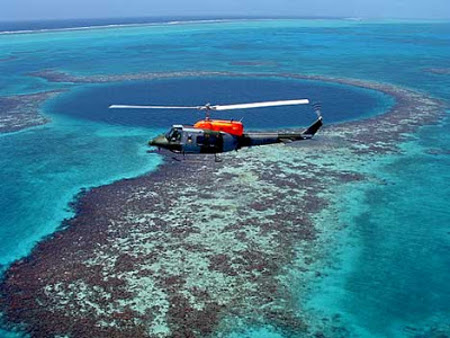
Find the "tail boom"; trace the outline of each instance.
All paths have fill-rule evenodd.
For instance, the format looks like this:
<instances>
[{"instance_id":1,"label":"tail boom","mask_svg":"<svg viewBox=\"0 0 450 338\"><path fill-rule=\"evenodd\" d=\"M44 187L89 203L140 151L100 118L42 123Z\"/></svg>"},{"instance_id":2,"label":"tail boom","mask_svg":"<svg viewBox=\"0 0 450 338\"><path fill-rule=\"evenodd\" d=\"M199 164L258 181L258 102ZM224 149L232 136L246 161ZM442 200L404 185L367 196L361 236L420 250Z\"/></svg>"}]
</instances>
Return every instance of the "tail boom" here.
<instances>
[{"instance_id":1,"label":"tail boom","mask_svg":"<svg viewBox=\"0 0 450 338\"><path fill-rule=\"evenodd\" d=\"M289 143L304 140L311 139L317 132L323 124L321 115L311 126L310 126L301 133L244 133L238 142L240 147L246 147L278 143Z\"/></svg>"}]
</instances>

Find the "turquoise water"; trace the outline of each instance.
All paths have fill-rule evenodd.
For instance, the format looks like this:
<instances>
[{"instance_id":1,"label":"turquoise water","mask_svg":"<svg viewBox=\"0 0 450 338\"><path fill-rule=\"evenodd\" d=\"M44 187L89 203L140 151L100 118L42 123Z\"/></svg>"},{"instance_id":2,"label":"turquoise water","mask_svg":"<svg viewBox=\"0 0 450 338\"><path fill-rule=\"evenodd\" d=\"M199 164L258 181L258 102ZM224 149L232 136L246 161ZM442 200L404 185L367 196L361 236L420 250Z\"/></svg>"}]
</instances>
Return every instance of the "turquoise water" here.
<instances>
[{"instance_id":1,"label":"turquoise water","mask_svg":"<svg viewBox=\"0 0 450 338\"><path fill-rule=\"evenodd\" d=\"M450 23L402 22L358 22L342 20L254 20L231 22L103 29L0 36L0 96L32 93L53 89L68 88L73 90L43 106L43 111L53 119L51 124L0 137L0 206L0 263L5 265L27 254L36 241L55 230L63 218L72 215L66 206L81 188L104 184L120 178L134 176L155 168L160 160L156 154L146 154L145 142L176 118L145 115L109 115L104 109L105 99L160 99L180 103L189 98L197 104L205 103L201 92L183 80L166 80L177 90L164 90L154 82L83 85L56 83L29 76L30 72L51 69L68 72L73 75L122 74L140 72L211 71L302 73L373 80L411 87L450 102L450 76L431 73L429 68L448 69L450 56ZM348 192L340 209L340 218L349 225L328 276L315 287L309 298L309 311L327 316L339 315L341 324L356 336L403 336L412 333L405 326L416 327L420 330L448 325L450 297L449 270L450 245L448 202L449 134L450 124L446 119L441 125L420 129L415 141L403 145L404 155L385 159L368 168L387 181L387 185L365 185ZM336 93L348 93L348 87L316 85L312 94L324 103L324 115L337 122L378 113L388 102L385 96L357 90L350 93L359 99L351 101ZM246 89L250 86L236 81L225 85L225 92L218 92L213 83L202 83L211 99L230 101L253 98L250 91L232 90L239 84ZM265 99L279 83L290 84L287 80L272 79L263 86ZM263 328L250 330L248 335L280 336L279 332ZM293 96L295 87L287 85L275 93L280 96ZM335 106L342 109L333 111L333 100L337 97L345 99ZM279 113L294 117L293 112L287 110ZM266 113L263 120L271 122Z\"/></svg>"},{"instance_id":2,"label":"turquoise water","mask_svg":"<svg viewBox=\"0 0 450 338\"><path fill-rule=\"evenodd\" d=\"M0 204L2 212L0 218L0 264L7 264L20 257L25 256L39 239L55 230L63 219L73 214L67 205L81 188L101 185L123 177L133 177L154 168L161 161L156 155L146 153L145 144L148 137L157 133L155 130L140 128L124 128L59 118L54 118L54 122L45 126L10 135L1 135L0 140L0 147L2 155L0 159Z\"/></svg>"},{"instance_id":3,"label":"turquoise water","mask_svg":"<svg viewBox=\"0 0 450 338\"><path fill-rule=\"evenodd\" d=\"M341 222L348 225L337 252L333 253L341 260L333 265L326 278L320 282L307 305L311 311L318 311L318 316L338 317L343 325L358 336L392 337L419 334L430 336L434 329L445 336L449 334L450 274L450 243L448 199L450 195L449 175L450 158L448 152L450 126L447 119L442 125L422 128L416 140L403 145L404 155L387 157L382 163L373 165L372 169L387 185L369 184L344 194L340 206Z\"/></svg>"},{"instance_id":4,"label":"turquoise water","mask_svg":"<svg viewBox=\"0 0 450 338\"><path fill-rule=\"evenodd\" d=\"M52 119L52 123L25 131L0 137L0 150L3 155L0 161L1 196L0 237L5 241L0 247L0 264L7 264L20 257L25 256L39 239L55 230L63 219L73 214L66 206L81 188L105 184L124 177L132 177L153 170L160 161L159 155L146 153L147 141L173 124L192 123L203 117L203 113L195 113L158 111L150 112L108 110L110 103L126 103L153 102L157 104L180 104L197 105L209 98L231 102L244 102L265 99L269 94L272 99L295 97L297 93L314 94L323 99L325 108L336 101L335 112L328 112L329 120L337 122L357 117L364 114L371 115L381 112L386 104L392 103L389 97L373 91L347 88L339 86L279 79L256 80L240 79L199 79L158 80L151 83L147 82L126 83L111 85L85 85L74 88L50 101L43 108L44 113ZM309 106L295 109L289 108L268 110L264 109L245 115L245 124L251 128L273 128L283 126L305 125L313 120L315 115ZM353 99L358 99L365 108L361 112L352 108ZM283 92L272 94L277 88L283 88Z\"/></svg>"}]
</instances>

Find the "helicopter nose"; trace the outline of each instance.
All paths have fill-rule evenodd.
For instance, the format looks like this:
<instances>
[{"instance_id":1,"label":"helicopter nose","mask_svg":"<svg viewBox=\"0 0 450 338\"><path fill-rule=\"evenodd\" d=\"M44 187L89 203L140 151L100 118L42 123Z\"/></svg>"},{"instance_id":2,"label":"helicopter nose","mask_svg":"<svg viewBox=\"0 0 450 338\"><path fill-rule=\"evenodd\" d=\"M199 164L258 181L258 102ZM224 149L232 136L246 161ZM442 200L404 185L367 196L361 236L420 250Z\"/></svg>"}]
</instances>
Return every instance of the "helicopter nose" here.
<instances>
[{"instance_id":1,"label":"helicopter nose","mask_svg":"<svg viewBox=\"0 0 450 338\"><path fill-rule=\"evenodd\" d=\"M170 144L169 143L167 139L164 135L160 135L155 138L149 141L149 145L152 146L164 148L168 148L166 147Z\"/></svg>"}]
</instances>

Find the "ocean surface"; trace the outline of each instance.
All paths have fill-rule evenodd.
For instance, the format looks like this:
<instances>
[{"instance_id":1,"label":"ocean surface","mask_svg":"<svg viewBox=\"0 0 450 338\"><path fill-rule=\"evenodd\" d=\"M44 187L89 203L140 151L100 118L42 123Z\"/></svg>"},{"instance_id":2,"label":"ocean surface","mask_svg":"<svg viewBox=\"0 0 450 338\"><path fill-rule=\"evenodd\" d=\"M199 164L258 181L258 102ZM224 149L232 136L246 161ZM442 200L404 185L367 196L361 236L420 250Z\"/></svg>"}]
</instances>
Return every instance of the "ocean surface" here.
<instances>
[{"instance_id":1,"label":"ocean surface","mask_svg":"<svg viewBox=\"0 0 450 338\"><path fill-rule=\"evenodd\" d=\"M140 19L56 23L50 22L10 24L0 26L0 96L14 96L64 88L65 93L45 103L41 112L53 121L46 125L0 136L0 262L3 271L12 262L27 255L35 243L56 230L64 219L73 214L68 205L81 189L104 184L123 178L136 176L155 169L161 160L160 155L147 153L146 141L173 123L191 123L202 116L198 114L121 111L107 111L108 104L218 104L308 97L321 102L327 123L341 123L382 113L393 103L392 98L374 91L316 81L294 80L271 76L258 78L213 76L94 84L51 82L29 73L47 70L61 71L74 76L116 75L146 72L213 71L247 73L301 73L384 82L417 90L450 103L450 22L323 20L241 20L181 22L178 17L147 25ZM317 317L338 318L351 335L371 337L429 335L439 329L450 335L450 213L449 209L450 125L447 117L439 125L423 127L410 140L401 145L404 153L387 157L366 167L389 183L382 186L368 183L356 184L344 192L338 207L340 220L348 225L338 238L339 244L324 278L315 284L307 298L298 300L300 309L309 311ZM314 119L313 113L305 107L253 111L235 116L219 116L240 119L251 129L270 129L305 125ZM275 328L249 328L248 336L280 337ZM110 25L126 25L99 29L61 30L65 28ZM28 30L34 33L11 33Z\"/></svg>"}]
</instances>

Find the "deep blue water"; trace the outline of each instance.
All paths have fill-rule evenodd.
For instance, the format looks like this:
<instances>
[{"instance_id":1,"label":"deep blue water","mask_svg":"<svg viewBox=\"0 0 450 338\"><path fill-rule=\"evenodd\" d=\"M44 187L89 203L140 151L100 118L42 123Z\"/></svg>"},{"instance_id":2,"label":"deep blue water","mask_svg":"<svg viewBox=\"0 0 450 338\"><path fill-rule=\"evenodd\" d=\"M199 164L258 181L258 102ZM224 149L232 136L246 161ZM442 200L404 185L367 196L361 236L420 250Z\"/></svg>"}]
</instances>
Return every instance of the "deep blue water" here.
<instances>
[{"instance_id":1,"label":"deep blue water","mask_svg":"<svg viewBox=\"0 0 450 338\"><path fill-rule=\"evenodd\" d=\"M204 117L204 112L184 110L110 110L108 105L115 104L168 105L195 106L207 104L227 104L266 101L300 98L308 98L313 102L320 101L327 123L335 123L372 115L385 111L386 107L393 103L392 98L379 92L347 86L328 84L315 81L305 81L270 78L212 78L193 78L149 81L108 85L84 86L67 94L56 100L49 112L67 115L73 118L126 126L150 126L154 128L167 128L173 124L192 124ZM304 126L312 122L316 116L311 105L254 109L245 111L212 113L212 117L231 119L242 119L248 129L270 129L282 127ZM357 110L354 102L358 102Z\"/></svg>"},{"instance_id":2,"label":"deep blue water","mask_svg":"<svg viewBox=\"0 0 450 338\"><path fill-rule=\"evenodd\" d=\"M450 75L430 73L429 68L448 69L450 56L450 22L359 22L343 20L275 20L271 21L235 21L213 23L98 29L92 30L0 35L0 96L31 93L58 88L70 89L67 93L45 105L42 111L52 118L52 124L0 137L0 264L6 264L27 254L35 242L56 229L61 220L71 214L65 207L81 187L104 184L123 177L131 177L155 168L159 160L157 156L145 153L145 141L172 123L191 122L202 115L152 115L139 112L112 112L105 109L110 103L202 104L208 101L215 104L308 96L323 103L325 120L337 122L378 113L389 104L384 95L345 87L275 79L183 79L100 85L78 85L51 82L29 76L29 72L52 69L79 75L177 71L217 71L305 73L379 81L415 88L450 103ZM308 298L308 311L320 321L324 318L337 318L355 336L403 336L423 332L423 336L430 336L430 329L438 327L449 336L450 248L448 201L450 126L448 119L438 126L426 127L415 135L416 141L403 145L405 153L366 164L365 170L386 181L387 185L359 184L342 193L339 218L348 226L344 232L332 235L338 240L327 277L316 284ZM249 128L305 124L315 117L305 107L277 109L277 118L267 111L247 111L243 120ZM253 330L253 336L278 336L269 329ZM16 29L37 29L37 26L20 26ZM44 28L63 28L45 24ZM298 307L305 311L305 303Z\"/></svg>"}]
</instances>

